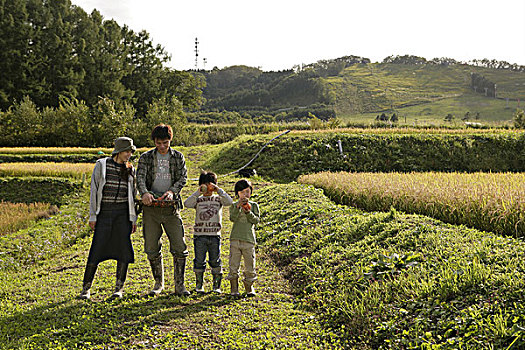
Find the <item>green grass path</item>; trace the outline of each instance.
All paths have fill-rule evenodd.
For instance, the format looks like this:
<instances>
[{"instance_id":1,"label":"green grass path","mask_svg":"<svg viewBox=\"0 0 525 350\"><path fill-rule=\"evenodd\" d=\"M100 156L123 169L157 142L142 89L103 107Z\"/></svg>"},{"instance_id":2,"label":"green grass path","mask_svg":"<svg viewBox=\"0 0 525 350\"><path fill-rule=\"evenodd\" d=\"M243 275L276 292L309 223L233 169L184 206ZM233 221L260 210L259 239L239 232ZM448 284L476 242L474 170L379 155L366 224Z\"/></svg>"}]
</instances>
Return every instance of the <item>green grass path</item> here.
<instances>
[{"instance_id":1,"label":"green grass path","mask_svg":"<svg viewBox=\"0 0 525 350\"><path fill-rule=\"evenodd\" d=\"M150 267L143 249L142 228L132 236L136 262L130 266L123 300L107 301L113 289L115 261L101 263L94 281L91 301L77 300L92 235L80 239L54 256L41 256L37 262L16 271L10 270L0 271L0 349L70 349L74 348L117 349L153 348L166 349L257 349L285 348L324 349L334 346L337 337L321 326L313 313L300 309L276 267L258 250L257 270L260 278L255 285L257 297L236 299L229 297L229 282L223 281L223 294L219 295L211 293L183 298L174 295L173 265L167 239L163 234L163 249L166 278L166 291L158 297L152 298L146 295L153 285ZM193 209L186 209L182 211L190 253L186 270L186 287L194 290L192 227L195 213ZM222 260L227 274L230 224L227 208L223 213ZM220 180L219 185L231 193L235 178ZM184 199L197 187L191 180L183 191ZM205 290L211 290L211 274L208 269L205 276ZM85 202L83 208L88 209L87 188L80 200ZM77 220L85 220L86 211L78 213Z\"/></svg>"}]
</instances>

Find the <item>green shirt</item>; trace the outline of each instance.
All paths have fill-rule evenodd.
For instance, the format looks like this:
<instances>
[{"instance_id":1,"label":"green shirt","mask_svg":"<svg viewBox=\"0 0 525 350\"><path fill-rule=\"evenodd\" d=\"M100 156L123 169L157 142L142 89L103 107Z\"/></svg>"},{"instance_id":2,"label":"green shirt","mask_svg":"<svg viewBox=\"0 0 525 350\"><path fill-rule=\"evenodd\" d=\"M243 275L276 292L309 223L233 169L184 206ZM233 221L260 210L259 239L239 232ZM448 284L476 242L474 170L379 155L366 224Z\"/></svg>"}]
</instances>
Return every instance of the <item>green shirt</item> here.
<instances>
[{"instance_id":1,"label":"green shirt","mask_svg":"<svg viewBox=\"0 0 525 350\"><path fill-rule=\"evenodd\" d=\"M243 209L238 209L236 201L230 208L230 219L233 223L232 231L230 236L230 240L237 240L244 241L256 244L255 226L260 220L260 213L258 204L256 202L248 201L251 206L251 210L246 214Z\"/></svg>"}]
</instances>

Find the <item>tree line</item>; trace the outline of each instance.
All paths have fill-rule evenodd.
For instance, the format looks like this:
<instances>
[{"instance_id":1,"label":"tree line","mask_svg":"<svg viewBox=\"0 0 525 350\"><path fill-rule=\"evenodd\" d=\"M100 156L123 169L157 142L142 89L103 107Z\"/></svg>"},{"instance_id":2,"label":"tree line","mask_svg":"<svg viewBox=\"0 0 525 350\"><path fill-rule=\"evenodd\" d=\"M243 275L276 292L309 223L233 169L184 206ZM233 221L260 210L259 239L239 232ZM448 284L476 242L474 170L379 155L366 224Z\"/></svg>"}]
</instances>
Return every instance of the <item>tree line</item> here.
<instances>
[{"instance_id":1,"label":"tree line","mask_svg":"<svg viewBox=\"0 0 525 350\"><path fill-rule=\"evenodd\" d=\"M163 66L170 60L170 56L161 45L155 45L146 31L135 32L125 25L121 27L113 20L104 20L101 14L96 10L89 14L68 0L0 0L0 97L0 110L5 110L28 97L38 108L59 107L61 99L81 100L90 108L95 107L102 98L110 99L120 108L133 107L138 118L144 117L150 105L156 101L169 101L174 98L181 102L184 108L197 108L201 103L201 91L204 81L188 72L177 71Z\"/></svg>"},{"instance_id":2,"label":"tree line","mask_svg":"<svg viewBox=\"0 0 525 350\"><path fill-rule=\"evenodd\" d=\"M468 62L459 61L452 58L443 57L441 58L434 58L428 61L426 58L413 55L392 55L383 59L382 63L402 64L411 65L423 65L427 64L434 65L442 65L446 66L453 65L470 65L494 69L502 69L523 72L525 72L525 66L514 63L514 64L504 61L499 61L494 59L490 60L485 58L483 59L474 59Z\"/></svg>"}]
</instances>

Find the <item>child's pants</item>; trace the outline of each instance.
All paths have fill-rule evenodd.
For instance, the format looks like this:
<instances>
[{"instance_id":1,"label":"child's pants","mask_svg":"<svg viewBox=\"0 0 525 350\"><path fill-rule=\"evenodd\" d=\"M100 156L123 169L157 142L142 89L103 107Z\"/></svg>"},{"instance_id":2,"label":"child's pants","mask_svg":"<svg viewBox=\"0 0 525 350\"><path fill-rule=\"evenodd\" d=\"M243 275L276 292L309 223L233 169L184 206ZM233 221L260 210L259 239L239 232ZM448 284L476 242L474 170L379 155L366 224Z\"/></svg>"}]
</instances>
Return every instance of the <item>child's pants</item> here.
<instances>
[{"instance_id":1,"label":"child's pants","mask_svg":"<svg viewBox=\"0 0 525 350\"><path fill-rule=\"evenodd\" d=\"M212 274L222 274L222 262L220 256L220 248L221 238L218 236L214 236L198 235L194 237L194 247L195 257L193 261L194 263L194 272L204 272L206 267L206 253L208 253L209 261L208 261L211 268Z\"/></svg>"},{"instance_id":2,"label":"child's pants","mask_svg":"<svg viewBox=\"0 0 525 350\"><path fill-rule=\"evenodd\" d=\"M256 280L257 276L255 270L255 245L249 242L237 240L231 240L230 244L229 267L229 272L228 279L238 279L241 260L242 256L244 259L244 280L248 282L252 282Z\"/></svg>"}]
</instances>

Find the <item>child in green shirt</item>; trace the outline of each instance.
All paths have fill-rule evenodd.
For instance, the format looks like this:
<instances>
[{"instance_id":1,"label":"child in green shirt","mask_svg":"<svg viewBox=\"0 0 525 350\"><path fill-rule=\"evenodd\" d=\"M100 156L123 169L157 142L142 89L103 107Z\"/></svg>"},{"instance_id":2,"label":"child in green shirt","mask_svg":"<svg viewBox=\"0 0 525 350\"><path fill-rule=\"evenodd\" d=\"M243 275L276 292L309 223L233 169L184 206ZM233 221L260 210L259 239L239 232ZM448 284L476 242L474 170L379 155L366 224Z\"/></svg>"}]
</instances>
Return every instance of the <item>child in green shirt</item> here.
<instances>
[{"instance_id":1,"label":"child in green shirt","mask_svg":"<svg viewBox=\"0 0 525 350\"><path fill-rule=\"evenodd\" d=\"M233 203L230 209L230 220L234 223L230 237L229 273L228 278L231 284L231 296L239 296L238 286L238 282L241 257L244 258L244 278L243 282L247 296L256 296L253 287L253 283L257 278L255 270L255 246L256 242L255 231L255 225L259 223L260 219L259 207L257 203L249 200L253 192L253 187L250 181L243 179L237 182L234 187L235 196L240 199Z\"/></svg>"}]
</instances>

